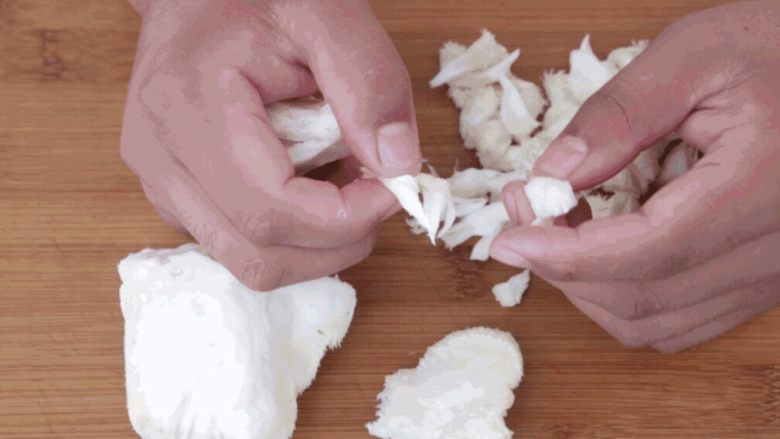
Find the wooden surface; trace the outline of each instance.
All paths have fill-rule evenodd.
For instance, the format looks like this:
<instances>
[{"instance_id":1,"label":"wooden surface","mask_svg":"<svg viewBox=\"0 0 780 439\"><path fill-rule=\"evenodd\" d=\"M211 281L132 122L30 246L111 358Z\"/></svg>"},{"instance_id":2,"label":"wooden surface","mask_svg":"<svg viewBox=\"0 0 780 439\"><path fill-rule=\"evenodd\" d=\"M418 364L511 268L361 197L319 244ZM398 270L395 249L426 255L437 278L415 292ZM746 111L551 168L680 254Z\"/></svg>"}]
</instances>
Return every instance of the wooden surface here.
<instances>
[{"instance_id":1,"label":"wooden surface","mask_svg":"<svg viewBox=\"0 0 780 439\"><path fill-rule=\"evenodd\" d=\"M118 279L114 265L128 253L146 247L172 247L188 239L165 227L146 202L133 175L121 164L117 148L124 95L133 57L139 19L123 0L0 0L0 438L133 438L125 409L122 346L123 324L118 303ZM507 421L518 437L780 437L780 309L771 310L714 342L675 356L622 348L576 310L556 291L536 277L521 307L502 310L490 295L490 286L513 273L496 263L480 264L467 261L468 249L449 253L409 234L398 216L385 226L376 250L368 260L342 275L360 291L357 312L343 348L327 356L313 387L302 396L296 438L366 438L363 424L372 419L377 395L387 373L415 365L425 348L451 331L480 324L511 331L522 346L527 372ZM518 72L526 78L538 78L543 69L565 66L568 51L589 31L600 55L635 38L651 38L674 18L712 3L708 1L636 0L522 0L393 0L374 4L412 72L424 152L442 171L469 160L457 136L455 111L441 90L429 91L425 83L436 72L438 45L448 38L471 42L483 26L494 30L505 45L525 48Z\"/></svg>"}]
</instances>

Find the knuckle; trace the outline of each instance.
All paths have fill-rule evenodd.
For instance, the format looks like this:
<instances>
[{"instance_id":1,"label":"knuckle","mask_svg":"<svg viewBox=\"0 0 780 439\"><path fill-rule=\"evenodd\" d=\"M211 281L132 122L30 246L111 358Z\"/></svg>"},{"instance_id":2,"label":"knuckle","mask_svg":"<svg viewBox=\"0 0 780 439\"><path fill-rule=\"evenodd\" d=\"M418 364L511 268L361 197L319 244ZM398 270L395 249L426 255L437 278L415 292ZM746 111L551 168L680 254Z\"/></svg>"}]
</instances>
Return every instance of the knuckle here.
<instances>
[{"instance_id":1,"label":"knuckle","mask_svg":"<svg viewBox=\"0 0 780 439\"><path fill-rule=\"evenodd\" d=\"M639 322L620 319L616 317L607 322L602 322L602 327L616 340L622 345L629 348L637 348L645 346L649 343L648 335Z\"/></svg>"},{"instance_id":2,"label":"knuckle","mask_svg":"<svg viewBox=\"0 0 780 439\"><path fill-rule=\"evenodd\" d=\"M653 287L646 283L629 285L616 285L612 290L608 292L602 306L609 312L620 319L627 321L636 321L658 313L664 309L660 293L654 290Z\"/></svg>"},{"instance_id":3,"label":"knuckle","mask_svg":"<svg viewBox=\"0 0 780 439\"><path fill-rule=\"evenodd\" d=\"M148 201L149 201L153 204L158 204L159 197L153 187L142 179L140 179L141 186L144 193Z\"/></svg>"},{"instance_id":4,"label":"knuckle","mask_svg":"<svg viewBox=\"0 0 780 439\"><path fill-rule=\"evenodd\" d=\"M174 101L173 94L178 93L176 80L172 75L152 74L147 78L139 79L137 85L132 86L128 96L128 106L125 117L120 143L120 155L123 161L135 174L139 175L143 172L149 173L151 169L159 167L159 153L156 148L160 146L160 140L166 136L167 131L165 115L173 111L172 106Z\"/></svg>"},{"instance_id":5,"label":"knuckle","mask_svg":"<svg viewBox=\"0 0 780 439\"><path fill-rule=\"evenodd\" d=\"M625 297L627 293L620 291L601 291L597 292L589 289L582 292L570 293L570 295L599 308L607 313L618 321L631 321L642 317L643 311L640 306L635 300Z\"/></svg>"},{"instance_id":6,"label":"knuckle","mask_svg":"<svg viewBox=\"0 0 780 439\"><path fill-rule=\"evenodd\" d=\"M744 237L742 231L730 231L724 234L726 246L730 249L734 249L744 244Z\"/></svg>"},{"instance_id":7,"label":"knuckle","mask_svg":"<svg viewBox=\"0 0 780 439\"><path fill-rule=\"evenodd\" d=\"M219 235L217 229L211 225L194 219L191 215L186 214L179 218L182 225L198 242L203 247L213 254L217 252L219 241Z\"/></svg>"},{"instance_id":8,"label":"knuckle","mask_svg":"<svg viewBox=\"0 0 780 439\"><path fill-rule=\"evenodd\" d=\"M152 203L158 216L166 222L169 226L178 231L186 233L186 229L185 229L174 215L162 207L153 203Z\"/></svg>"},{"instance_id":9,"label":"knuckle","mask_svg":"<svg viewBox=\"0 0 780 439\"><path fill-rule=\"evenodd\" d=\"M577 280L579 277L580 270L573 265L568 265L564 264L554 268L558 281L571 282Z\"/></svg>"},{"instance_id":10,"label":"knuckle","mask_svg":"<svg viewBox=\"0 0 780 439\"><path fill-rule=\"evenodd\" d=\"M263 245L276 244L285 242L286 235L281 224L283 223L277 209L271 207L261 212L253 213L248 213L240 212L236 214L236 223L240 232L254 244Z\"/></svg>"},{"instance_id":11,"label":"knuckle","mask_svg":"<svg viewBox=\"0 0 780 439\"><path fill-rule=\"evenodd\" d=\"M623 319L613 314L607 309L598 304L584 300L580 297L573 297L569 291L566 295L573 303L590 318L612 337L624 346L632 348L646 346L650 341L650 334L647 333L647 327L642 320L635 320L635 321ZM586 302L589 306L584 306Z\"/></svg>"},{"instance_id":12,"label":"knuckle","mask_svg":"<svg viewBox=\"0 0 780 439\"><path fill-rule=\"evenodd\" d=\"M567 282L575 282L579 281L590 280L595 277L601 277L602 271L601 265L588 255L578 251L564 258L546 258L542 260L539 258L529 258L530 265L534 268L540 266L550 273L550 277L556 281ZM576 240L580 242L580 230L575 227Z\"/></svg>"},{"instance_id":13,"label":"knuckle","mask_svg":"<svg viewBox=\"0 0 780 439\"><path fill-rule=\"evenodd\" d=\"M635 106L633 103L634 97L639 92L638 87L634 86L631 80L618 76L606 85L594 93L589 100L591 105L595 107L604 109L605 112L617 114L623 121L630 131L636 124L634 120Z\"/></svg>"},{"instance_id":14,"label":"knuckle","mask_svg":"<svg viewBox=\"0 0 780 439\"><path fill-rule=\"evenodd\" d=\"M752 288L752 298L751 302L759 304L767 304L765 303L773 304L780 300L780 287L777 282L780 278L777 276L768 282L757 285Z\"/></svg>"},{"instance_id":15,"label":"knuckle","mask_svg":"<svg viewBox=\"0 0 780 439\"><path fill-rule=\"evenodd\" d=\"M152 73L141 79L137 89L137 99L141 109L148 113L156 115L163 115L170 111L173 104L173 94L181 89L181 81L171 74L157 73Z\"/></svg>"},{"instance_id":16,"label":"knuckle","mask_svg":"<svg viewBox=\"0 0 780 439\"><path fill-rule=\"evenodd\" d=\"M628 348L639 348L647 345L648 341L648 336L643 329L639 328L635 322L619 320L609 332L619 343Z\"/></svg>"},{"instance_id":17,"label":"knuckle","mask_svg":"<svg viewBox=\"0 0 780 439\"><path fill-rule=\"evenodd\" d=\"M564 283L580 281L580 270L576 261L556 261L530 257L526 256L527 261L530 269L544 278Z\"/></svg>"},{"instance_id":18,"label":"knuckle","mask_svg":"<svg viewBox=\"0 0 780 439\"><path fill-rule=\"evenodd\" d=\"M684 350L685 345L679 342L673 341L669 341L671 342L666 342L657 344L652 346L653 349L659 352L666 354L673 354Z\"/></svg>"},{"instance_id":19,"label":"knuckle","mask_svg":"<svg viewBox=\"0 0 780 439\"><path fill-rule=\"evenodd\" d=\"M282 285L286 270L282 267L276 266L271 259L263 255L255 255L244 259L236 273L240 281L253 290L264 292L273 290Z\"/></svg>"},{"instance_id":20,"label":"knuckle","mask_svg":"<svg viewBox=\"0 0 780 439\"><path fill-rule=\"evenodd\" d=\"M587 259L582 257L575 257L568 261L554 262L547 262L546 264L555 274L557 280L565 282L572 282L585 280L592 271L593 267Z\"/></svg>"},{"instance_id":21,"label":"knuckle","mask_svg":"<svg viewBox=\"0 0 780 439\"><path fill-rule=\"evenodd\" d=\"M664 254L646 261L646 266L639 269L639 273L637 277L640 280L654 280L667 278L687 268L701 251L694 243L694 239L690 233L678 233L675 239L668 241L675 243L673 248Z\"/></svg>"},{"instance_id":22,"label":"knuckle","mask_svg":"<svg viewBox=\"0 0 780 439\"><path fill-rule=\"evenodd\" d=\"M613 297L613 300L611 300L607 303L601 304L605 309L613 315L622 320L627 321L632 321L643 317L647 314L645 305L639 300L632 298L628 300L621 298Z\"/></svg>"}]
</instances>

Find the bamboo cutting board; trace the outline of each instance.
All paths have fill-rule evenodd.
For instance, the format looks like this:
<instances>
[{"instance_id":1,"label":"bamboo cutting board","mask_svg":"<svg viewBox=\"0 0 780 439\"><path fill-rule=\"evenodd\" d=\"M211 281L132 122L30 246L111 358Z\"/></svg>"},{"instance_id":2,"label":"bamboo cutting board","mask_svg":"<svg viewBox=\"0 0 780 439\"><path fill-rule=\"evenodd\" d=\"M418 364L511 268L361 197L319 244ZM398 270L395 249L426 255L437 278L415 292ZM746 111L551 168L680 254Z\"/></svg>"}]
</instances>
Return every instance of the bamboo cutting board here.
<instances>
[{"instance_id":1,"label":"bamboo cutting board","mask_svg":"<svg viewBox=\"0 0 780 439\"><path fill-rule=\"evenodd\" d=\"M122 330L115 264L128 253L146 247L172 247L188 239L164 226L144 199L137 182L118 157L118 141L123 103L140 21L124 0L0 0L0 438L134 438L126 414L123 383ZM363 425L373 418L376 394L383 388L383 377L399 368L414 366L426 347L453 330L481 324L511 331L521 344L527 372L507 421L518 437L780 437L780 308L766 313L715 341L676 356L623 348L572 307L558 292L536 277L521 307L503 310L493 300L489 287L514 273L497 263L478 264L467 261L468 248L449 253L409 234L399 216L387 223L372 257L341 275L360 292L355 320L342 348L326 357L313 387L301 397L296 438L366 438ZM457 132L457 114L442 90L428 90L427 81L437 70L437 48L448 37L470 43L483 26L494 31L505 45L525 49L517 71L524 78L538 78L544 69L566 66L568 53L588 31L599 54L637 38L651 38L676 17L714 3L706 0L589 0L375 1L376 10L401 52L412 74L424 154L442 171L474 160L463 150Z\"/></svg>"}]
</instances>

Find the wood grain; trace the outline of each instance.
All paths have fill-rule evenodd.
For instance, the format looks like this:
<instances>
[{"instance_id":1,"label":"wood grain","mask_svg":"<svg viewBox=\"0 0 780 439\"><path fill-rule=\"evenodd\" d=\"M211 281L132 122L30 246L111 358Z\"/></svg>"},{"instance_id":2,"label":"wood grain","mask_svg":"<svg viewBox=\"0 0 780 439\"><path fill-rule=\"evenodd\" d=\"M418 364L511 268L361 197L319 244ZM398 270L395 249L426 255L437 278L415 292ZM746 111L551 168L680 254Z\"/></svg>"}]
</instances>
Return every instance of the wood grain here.
<instances>
[{"instance_id":1,"label":"wood grain","mask_svg":"<svg viewBox=\"0 0 780 439\"><path fill-rule=\"evenodd\" d=\"M122 0L0 0L0 438L134 438L127 419L124 398L122 345L123 323L118 304L116 262L128 253L146 246L170 248L188 239L165 227L146 202L134 177L122 164L117 149L125 90L132 63L139 19ZM711 343L675 356L622 348L574 308L554 289L536 277L522 307L501 309L490 295L490 286L513 273L496 263L476 264L467 261L467 249L449 253L409 234L398 216L386 225L373 256L342 275L359 290L359 306L344 347L326 357L314 385L302 396L296 438L365 438L364 423L371 420L384 375L414 365L426 347L453 330L480 324L511 331L521 343L527 372L507 421L519 437L780 437L780 309L773 309ZM441 90L430 91L425 83L436 71L438 46L448 37L471 42L483 26L494 30L503 44L525 48L518 74L537 79L543 70L566 65L568 51L589 31L600 55L635 38L651 38L675 18L714 3L706 0L544 0L378 1L373 4L411 70L425 155L442 171L471 160L458 139L455 110Z\"/></svg>"}]
</instances>

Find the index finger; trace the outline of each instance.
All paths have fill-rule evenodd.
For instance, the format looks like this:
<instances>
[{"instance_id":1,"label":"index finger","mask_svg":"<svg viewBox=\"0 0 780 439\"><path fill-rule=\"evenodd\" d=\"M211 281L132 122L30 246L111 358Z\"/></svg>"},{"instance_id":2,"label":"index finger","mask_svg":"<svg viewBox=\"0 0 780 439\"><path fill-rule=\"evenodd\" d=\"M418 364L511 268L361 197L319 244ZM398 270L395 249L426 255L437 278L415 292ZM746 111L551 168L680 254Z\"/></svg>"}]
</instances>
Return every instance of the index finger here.
<instances>
[{"instance_id":1,"label":"index finger","mask_svg":"<svg viewBox=\"0 0 780 439\"><path fill-rule=\"evenodd\" d=\"M771 172L779 159L754 155L750 164L743 163L750 154L736 148L724 148L706 156L687 174L658 191L638 212L608 219L588 221L574 228L556 226L543 228L519 227L505 232L494 241L491 256L505 263L531 269L547 279L563 281L643 280L664 278L704 261L737 245L773 230L780 214L780 191L772 181Z\"/></svg>"}]
</instances>

